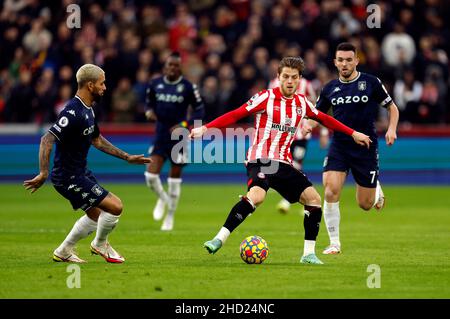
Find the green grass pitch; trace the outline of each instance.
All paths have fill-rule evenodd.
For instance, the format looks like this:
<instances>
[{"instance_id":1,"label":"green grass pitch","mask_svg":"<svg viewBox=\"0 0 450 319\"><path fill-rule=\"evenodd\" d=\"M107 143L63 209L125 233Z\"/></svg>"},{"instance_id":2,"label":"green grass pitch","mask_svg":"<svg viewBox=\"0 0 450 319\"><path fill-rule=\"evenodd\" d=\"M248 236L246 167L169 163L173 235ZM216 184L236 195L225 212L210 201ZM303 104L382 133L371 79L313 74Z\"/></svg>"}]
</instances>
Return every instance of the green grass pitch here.
<instances>
[{"instance_id":1,"label":"green grass pitch","mask_svg":"<svg viewBox=\"0 0 450 319\"><path fill-rule=\"evenodd\" d=\"M69 204L48 183L35 194L29 195L20 185L0 184L0 298L199 298L296 298L450 298L450 187L384 186L388 206L380 214L375 211L365 212L356 206L354 185L346 185L341 200L341 238L344 253L336 256L325 256L320 253L328 242L323 219L317 244L318 255L325 264L320 266L299 264L299 260L303 247L303 218L300 214L300 205L294 205L288 215L280 215L274 208L280 197L276 192L269 192L266 201L230 237L223 248L215 255L209 255L202 246L203 242L213 237L222 225L231 207L245 191L245 185L182 185L182 195L176 216L174 232L160 232L160 223L152 220L151 212L156 198L143 184L108 184L104 186L120 197L124 204L124 214L110 238L112 245L127 258L122 265L108 264L100 257L89 255L89 244L93 236L78 243L79 256L89 261L80 268L80 288L68 288L66 281L72 273L67 271L68 263L56 263L51 260L52 252L64 238L82 211L73 212ZM268 243L271 253L262 265L247 265L239 258L239 244L247 235L261 235ZM371 263L380 266L380 288L368 288L367 281L372 272L367 271Z\"/></svg>"}]
</instances>

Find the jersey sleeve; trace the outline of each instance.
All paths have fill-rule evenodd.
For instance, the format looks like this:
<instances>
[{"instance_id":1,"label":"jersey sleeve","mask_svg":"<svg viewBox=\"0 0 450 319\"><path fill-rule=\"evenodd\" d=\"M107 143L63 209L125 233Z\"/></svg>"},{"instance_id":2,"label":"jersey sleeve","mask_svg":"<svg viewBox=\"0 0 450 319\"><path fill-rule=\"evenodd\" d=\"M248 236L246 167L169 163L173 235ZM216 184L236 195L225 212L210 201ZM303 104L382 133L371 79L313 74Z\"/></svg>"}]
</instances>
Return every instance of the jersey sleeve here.
<instances>
[{"instance_id":1,"label":"jersey sleeve","mask_svg":"<svg viewBox=\"0 0 450 319\"><path fill-rule=\"evenodd\" d=\"M223 115L212 121L206 125L207 128L214 127L220 128L221 127L225 127L231 124L235 123L242 118L246 117L252 114L265 112L267 101L269 95L267 91L263 91L257 94L256 94L245 103L238 108Z\"/></svg>"},{"instance_id":2,"label":"jersey sleeve","mask_svg":"<svg viewBox=\"0 0 450 319\"><path fill-rule=\"evenodd\" d=\"M303 98L305 102L306 107L305 114L306 117L311 118L316 117L319 112L317 109L307 98L303 97Z\"/></svg>"},{"instance_id":3,"label":"jersey sleeve","mask_svg":"<svg viewBox=\"0 0 450 319\"><path fill-rule=\"evenodd\" d=\"M147 87L146 92L145 107L145 111L151 110L154 109L155 103L156 105L156 100L155 91L153 87L153 82L150 82Z\"/></svg>"},{"instance_id":4,"label":"jersey sleeve","mask_svg":"<svg viewBox=\"0 0 450 319\"><path fill-rule=\"evenodd\" d=\"M321 92L317 99L316 104L316 108L322 112L327 114L332 105L328 98L326 96L326 87L324 87Z\"/></svg>"},{"instance_id":5,"label":"jersey sleeve","mask_svg":"<svg viewBox=\"0 0 450 319\"><path fill-rule=\"evenodd\" d=\"M392 98L391 97L384 86L379 78L376 78L375 82L374 80L374 85L372 95L373 100L383 107L387 107L389 104L393 102Z\"/></svg>"},{"instance_id":6,"label":"jersey sleeve","mask_svg":"<svg viewBox=\"0 0 450 319\"><path fill-rule=\"evenodd\" d=\"M339 121L328 115L318 110L305 98L306 104L306 108L305 117L315 120L319 122L326 127L334 131L342 132L347 135L352 135L354 131L353 129L345 125Z\"/></svg>"},{"instance_id":7,"label":"jersey sleeve","mask_svg":"<svg viewBox=\"0 0 450 319\"><path fill-rule=\"evenodd\" d=\"M68 139L79 126L79 122L78 118L73 114L75 114L73 110L68 110L64 109L59 115L56 122L50 127L49 132L55 136L57 140L63 143Z\"/></svg>"},{"instance_id":8,"label":"jersey sleeve","mask_svg":"<svg viewBox=\"0 0 450 319\"><path fill-rule=\"evenodd\" d=\"M249 112L249 114L261 113L265 112L269 95L269 91L268 93L267 89L256 94L249 99L244 105L245 105L245 109Z\"/></svg>"}]
</instances>

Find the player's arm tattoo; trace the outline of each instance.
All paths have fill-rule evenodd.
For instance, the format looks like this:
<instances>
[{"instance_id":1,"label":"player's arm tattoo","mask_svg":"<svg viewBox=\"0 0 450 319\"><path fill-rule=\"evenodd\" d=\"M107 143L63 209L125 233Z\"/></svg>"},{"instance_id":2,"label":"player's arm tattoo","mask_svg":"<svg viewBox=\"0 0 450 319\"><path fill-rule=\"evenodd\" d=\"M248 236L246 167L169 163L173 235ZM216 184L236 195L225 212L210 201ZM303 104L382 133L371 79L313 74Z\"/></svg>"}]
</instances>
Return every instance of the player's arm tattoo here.
<instances>
[{"instance_id":1,"label":"player's arm tattoo","mask_svg":"<svg viewBox=\"0 0 450 319\"><path fill-rule=\"evenodd\" d=\"M55 136L49 132L47 132L41 139L39 153L39 161L40 173L45 175L47 178L49 171L50 160L50 156L55 140Z\"/></svg>"},{"instance_id":2,"label":"player's arm tattoo","mask_svg":"<svg viewBox=\"0 0 450 319\"><path fill-rule=\"evenodd\" d=\"M127 153L118 148L112 144L106 139L101 135L97 136L99 137L93 139L92 144L98 149L103 152L119 158L127 161L130 155Z\"/></svg>"}]
</instances>

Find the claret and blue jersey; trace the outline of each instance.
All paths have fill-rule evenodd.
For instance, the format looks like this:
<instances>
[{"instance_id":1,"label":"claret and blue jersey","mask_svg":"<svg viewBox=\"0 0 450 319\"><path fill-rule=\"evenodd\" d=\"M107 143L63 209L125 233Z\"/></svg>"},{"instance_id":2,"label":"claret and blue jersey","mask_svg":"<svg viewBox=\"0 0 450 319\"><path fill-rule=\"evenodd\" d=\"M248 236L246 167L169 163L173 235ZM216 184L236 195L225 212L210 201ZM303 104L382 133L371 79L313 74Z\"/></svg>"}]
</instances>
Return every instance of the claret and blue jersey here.
<instances>
[{"instance_id":1,"label":"claret and blue jersey","mask_svg":"<svg viewBox=\"0 0 450 319\"><path fill-rule=\"evenodd\" d=\"M158 119L157 126L157 135L161 134L170 135L170 128L178 124L183 121L187 121L188 111L189 106L192 106L193 111L188 122L193 122L194 120L203 118L204 108L202 100L197 86L182 77L172 83L163 76L151 80L147 89L147 108L154 111Z\"/></svg>"},{"instance_id":2,"label":"claret and blue jersey","mask_svg":"<svg viewBox=\"0 0 450 319\"><path fill-rule=\"evenodd\" d=\"M177 158L172 158L172 148L179 142L171 138L171 128L178 125L182 122L187 121L191 126L195 120L201 120L204 115L204 106L197 86L185 79L181 76L178 80L171 82L164 76L154 79L150 82L147 91L147 109L153 110L157 117L156 132L156 136L153 145L148 152L152 155L159 155L165 158L169 158L175 164L182 164L186 162L187 153L180 153ZM188 120L188 106L192 106L192 112Z\"/></svg>"},{"instance_id":3,"label":"claret and blue jersey","mask_svg":"<svg viewBox=\"0 0 450 319\"><path fill-rule=\"evenodd\" d=\"M64 109L60 113L56 122L49 130L56 138L56 145L54 161L54 165L52 171L52 179L65 178L68 176L84 174L87 168L87 155L93 138L98 137L100 133L95 118L94 112L92 108L85 105L78 96L76 96L68 102Z\"/></svg>"},{"instance_id":4,"label":"claret and blue jersey","mask_svg":"<svg viewBox=\"0 0 450 319\"><path fill-rule=\"evenodd\" d=\"M377 119L379 106L386 107L393 101L387 92L380 80L376 77L365 73L359 72L358 76L354 79L348 82L344 82L339 79L331 80L323 89L317 101L316 108L325 113L332 107L333 117L355 130L368 135L372 141L372 148L377 148L377 137L375 123ZM334 142L341 143L354 148L360 148L351 137L336 131L333 136Z\"/></svg>"}]
</instances>

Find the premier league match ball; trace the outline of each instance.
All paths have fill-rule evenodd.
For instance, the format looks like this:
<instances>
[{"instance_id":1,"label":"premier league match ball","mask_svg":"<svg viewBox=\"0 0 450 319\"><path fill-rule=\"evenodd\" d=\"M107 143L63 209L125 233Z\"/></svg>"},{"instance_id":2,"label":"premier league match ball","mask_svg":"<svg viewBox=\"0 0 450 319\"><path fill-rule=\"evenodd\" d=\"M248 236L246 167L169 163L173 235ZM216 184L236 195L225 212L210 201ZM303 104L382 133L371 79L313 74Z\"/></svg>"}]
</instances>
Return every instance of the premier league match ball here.
<instances>
[{"instance_id":1,"label":"premier league match ball","mask_svg":"<svg viewBox=\"0 0 450 319\"><path fill-rule=\"evenodd\" d=\"M264 239L259 236L253 235L255 236L250 236L244 239L240 245L240 255L242 260L248 264L260 264L268 257L269 249L267 243Z\"/></svg>"}]
</instances>

